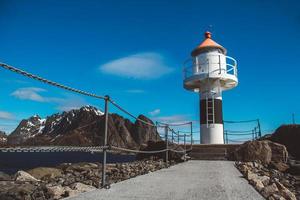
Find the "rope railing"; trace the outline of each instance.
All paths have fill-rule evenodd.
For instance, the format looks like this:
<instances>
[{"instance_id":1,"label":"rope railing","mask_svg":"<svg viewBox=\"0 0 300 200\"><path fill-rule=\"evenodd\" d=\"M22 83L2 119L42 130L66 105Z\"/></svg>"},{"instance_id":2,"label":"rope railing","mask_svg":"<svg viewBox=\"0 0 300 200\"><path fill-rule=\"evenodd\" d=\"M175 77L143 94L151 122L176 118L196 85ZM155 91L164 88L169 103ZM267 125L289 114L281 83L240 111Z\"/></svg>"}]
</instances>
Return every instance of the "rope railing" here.
<instances>
[{"instance_id":1,"label":"rope railing","mask_svg":"<svg viewBox=\"0 0 300 200\"><path fill-rule=\"evenodd\" d=\"M100 149L103 154L102 167L102 179L101 186L104 188L108 188L106 181L106 162L107 150L124 151L134 153L142 153L149 154L166 152L166 163L168 163L168 152L171 151L179 153L184 153L184 156L188 151L192 149L192 122L176 123L170 124L163 122L156 122L156 124L152 124L137 117L122 107L112 100L108 95L102 96L81 90L64 85L41 77L15 67L8 65L4 63L0 63L0 67L35 80L40 81L40 82L76 93L94 98L101 99L105 101L105 110L104 115L105 119L104 136L104 141L102 146L98 146L97 149L90 147L53 147L52 149L67 151L79 151L77 150L87 151L92 149L95 151ZM108 134L108 122L109 104L111 104L121 111L138 121L142 122L142 123L156 128L161 127L165 127L165 136L166 148L162 150L150 151L146 151L130 149L120 147L112 146L108 146L107 138ZM169 130L177 135L178 141L182 137L184 137L184 150L178 150L169 148L168 135ZM180 135L179 132L177 133L172 129L170 129L170 126L184 126L189 124L191 127L191 131L189 135L188 134ZM189 150L186 149L186 138L191 136L191 147ZM80 130L93 124L98 123L95 121L89 124L76 128ZM172 138L172 144L174 144L174 138Z\"/></svg>"},{"instance_id":2,"label":"rope railing","mask_svg":"<svg viewBox=\"0 0 300 200\"><path fill-rule=\"evenodd\" d=\"M224 143L233 142L241 142L250 140L254 140L261 137L261 131L259 119L255 119L256 120L233 121L223 121L226 123L251 123L255 122L256 123L255 127L249 130L225 130L224 133ZM244 139L240 139L239 136L249 136L249 138ZM235 138L228 138L228 136L233 136L237 137L238 140L235 140Z\"/></svg>"},{"instance_id":3,"label":"rope railing","mask_svg":"<svg viewBox=\"0 0 300 200\"><path fill-rule=\"evenodd\" d=\"M157 126L154 124L152 124L143 120L142 120L139 118L135 116L128 111L123 108L113 101L111 100L109 100L110 103L123 112L130 116L136 120L137 120L147 125L155 127Z\"/></svg>"},{"instance_id":4,"label":"rope railing","mask_svg":"<svg viewBox=\"0 0 300 200\"><path fill-rule=\"evenodd\" d=\"M81 94L83 95L92 97L100 99L104 99L106 97L102 96L87 92L77 89L67 86L64 85L53 81L48 80L36 75L30 73L17 68L6 64L4 63L0 63L0 67L22 75L28 77L42 82L50 85L64 89L70 91Z\"/></svg>"}]
</instances>

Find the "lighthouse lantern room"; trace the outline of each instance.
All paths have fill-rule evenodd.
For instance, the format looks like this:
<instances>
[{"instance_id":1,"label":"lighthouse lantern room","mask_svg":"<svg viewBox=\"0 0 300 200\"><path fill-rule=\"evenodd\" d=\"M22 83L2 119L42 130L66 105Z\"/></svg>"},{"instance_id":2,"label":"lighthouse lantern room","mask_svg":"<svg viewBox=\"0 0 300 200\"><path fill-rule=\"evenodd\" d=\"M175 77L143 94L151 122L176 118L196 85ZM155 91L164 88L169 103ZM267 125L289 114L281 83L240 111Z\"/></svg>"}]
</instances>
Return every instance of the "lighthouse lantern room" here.
<instances>
[{"instance_id":1,"label":"lighthouse lantern room","mask_svg":"<svg viewBox=\"0 0 300 200\"><path fill-rule=\"evenodd\" d=\"M224 144L222 104L222 92L236 87L238 83L237 72L237 63L235 59L226 55L227 53L226 49L211 39L211 32L205 32L205 38L203 42L191 52L192 58L185 62L183 71L184 75L183 86L187 90L199 93L200 97L200 138L202 144Z\"/></svg>"}]
</instances>

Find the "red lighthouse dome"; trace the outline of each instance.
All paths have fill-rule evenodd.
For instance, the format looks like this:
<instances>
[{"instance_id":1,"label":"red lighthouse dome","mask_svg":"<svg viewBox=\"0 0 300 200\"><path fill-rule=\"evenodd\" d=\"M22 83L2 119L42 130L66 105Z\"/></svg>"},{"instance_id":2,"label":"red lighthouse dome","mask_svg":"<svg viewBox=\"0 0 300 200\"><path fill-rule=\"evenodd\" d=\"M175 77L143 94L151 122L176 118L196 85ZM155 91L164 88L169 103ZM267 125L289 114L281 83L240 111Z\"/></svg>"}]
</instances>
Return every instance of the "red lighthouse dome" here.
<instances>
[{"instance_id":1,"label":"red lighthouse dome","mask_svg":"<svg viewBox=\"0 0 300 200\"><path fill-rule=\"evenodd\" d=\"M194 57L200 54L200 53L208 51L214 49L219 49L221 51L220 53L226 54L226 49L222 46L211 39L212 35L211 33L207 31L204 35L205 37L205 38L202 43L195 48L191 53L192 56Z\"/></svg>"}]
</instances>

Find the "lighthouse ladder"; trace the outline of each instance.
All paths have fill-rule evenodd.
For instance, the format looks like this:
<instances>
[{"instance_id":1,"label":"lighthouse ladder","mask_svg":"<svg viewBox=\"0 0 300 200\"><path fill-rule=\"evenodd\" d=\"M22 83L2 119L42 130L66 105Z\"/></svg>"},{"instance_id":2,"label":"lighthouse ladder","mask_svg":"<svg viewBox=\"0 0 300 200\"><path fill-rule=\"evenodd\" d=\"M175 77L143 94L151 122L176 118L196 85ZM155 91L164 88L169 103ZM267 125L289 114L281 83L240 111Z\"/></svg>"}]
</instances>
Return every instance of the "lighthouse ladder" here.
<instances>
[{"instance_id":1,"label":"lighthouse ladder","mask_svg":"<svg viewBox=\"0 0 300 200\"><path fill-rule=\"evenodd\" d=\"M211 95L206 95L206 117L207 127L211 126L210 125L210 124L214 124L215 122L215 114L214 109L215 111L214 98L215 93L214 91L210 91ZM211 98L208 97L210 96Z\"/></svg>"}]
</instances>

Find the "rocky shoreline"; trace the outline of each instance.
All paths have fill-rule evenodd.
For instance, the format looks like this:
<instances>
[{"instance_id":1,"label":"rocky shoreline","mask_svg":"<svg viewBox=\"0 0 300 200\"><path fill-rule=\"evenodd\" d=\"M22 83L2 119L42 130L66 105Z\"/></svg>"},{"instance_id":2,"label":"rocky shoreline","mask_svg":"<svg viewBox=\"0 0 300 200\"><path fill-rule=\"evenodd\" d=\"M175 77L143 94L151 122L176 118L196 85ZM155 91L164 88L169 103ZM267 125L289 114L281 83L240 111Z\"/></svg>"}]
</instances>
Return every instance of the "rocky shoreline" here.
<instances>
[{"instance_id":1,"label":"rocky shoreline","mask_svg":"<svg viewBox=\"0 0 300 200\"><path fill-rule=\"evenodd\" d=\"M68 163L64 163L54 168L44 167L40 167L25 171L19 171L15 174L11 176L7 174L0 172L0 200L28 200L30 199L35 200L58 199L77 195L77 194L93 190L99 187L101 179L101 163L78 163L72 164ZM151 159L147 159L126 163L107 164L107 180L109 184L118 182L141 175L149 173L166 167L165 162L161 159L149 158ZM168 165L174 165L176 161L170 161Z\"/></svg>"},{"instance_id":2,"label":"rocky shoreline","mask_svg":"<svg viewBox=\"0 0 300 200\"><path fill-rule=\"evenodd\" d=\"M264 197L269 200L295 200L300 199L300 179L295 176L291 175L292 174L282 172L277 169L271 168L262 164L258 162L246 162L236 161L235 165L254 188Z\"/></svg>"},{"instance_id":3,"label":"rocky shoreline","mask_svg":"<svg viewBox=\"0 0 300 200\"><path fill-rule=\"evenodd\" d=\"M235 161L235 165L254 188L264 197L269 200L295 200L300 199L300 172L297 161L290 159L292 158L284 145L267 140L261 140L257 141L250 141L243 144L232 153L231 159Z\"/></svg>"}]
</instances>

